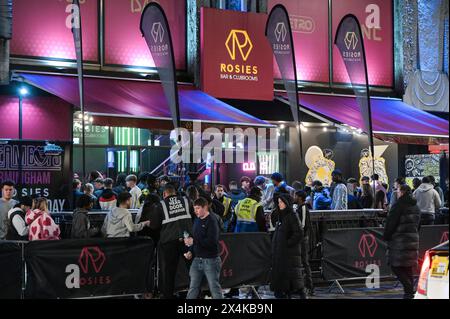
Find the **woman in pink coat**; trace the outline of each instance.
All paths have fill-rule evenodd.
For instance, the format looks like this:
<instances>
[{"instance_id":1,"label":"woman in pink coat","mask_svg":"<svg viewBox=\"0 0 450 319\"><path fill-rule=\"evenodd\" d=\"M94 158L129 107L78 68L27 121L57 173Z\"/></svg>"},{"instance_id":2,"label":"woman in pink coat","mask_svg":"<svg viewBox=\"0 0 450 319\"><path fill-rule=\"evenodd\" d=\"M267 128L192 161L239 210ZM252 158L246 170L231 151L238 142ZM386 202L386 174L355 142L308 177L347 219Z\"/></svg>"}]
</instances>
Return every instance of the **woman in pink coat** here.
<instances>
[{"instance_id":1,"label":"woman in pink coat","mask_svg":"<svg viewBox=\"0 0 450 319\"><path fill-rule=\"evenodd\" d=\"M42 240L60 240L60 228L55 223L51 217L49 212L46 198L40 198L36 200L35 209L30 211L26 215L26 222L29 227L29 241Z\"/></svg>"}]
</instances>

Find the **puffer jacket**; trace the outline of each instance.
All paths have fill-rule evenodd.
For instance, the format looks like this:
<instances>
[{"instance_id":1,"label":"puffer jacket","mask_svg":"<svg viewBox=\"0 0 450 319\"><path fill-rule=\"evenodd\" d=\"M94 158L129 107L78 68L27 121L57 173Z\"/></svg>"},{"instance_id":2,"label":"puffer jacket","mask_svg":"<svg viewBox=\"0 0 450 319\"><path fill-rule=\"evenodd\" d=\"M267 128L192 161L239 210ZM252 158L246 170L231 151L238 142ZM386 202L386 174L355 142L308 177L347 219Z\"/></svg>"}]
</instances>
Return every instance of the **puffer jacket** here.
<instances>
[{"instance_id":1,"label":"puffer jacket","mask_svg":"<svg viewBox=\"0 0 450 319\"><path fill-rule=\"evenodd\" d=\"M134 224L131 213L127 209L116 207L108 213L106 217L102 228L102 232L105 236L109 238L113 238L130 237L130 233L135 232L141 231L144 227L143 223Z\"/></svg>"},{"instance_id":2,"label":"puffer jacket","mask_svg":"<svg viewBox=\"0 0 450 319\"><path fill-rule=\"evenodd\" d=\"M271 282L270 286L272 291L289 293L290 292L297 291L304 288L302 270L301 247L301 242L303 238L303 233L299 219L290 207L282 211L275 210L273 214L277 214L278 220L272 241L272 261Z\"/></svg>"},{"instance_id":3,"label":"puffer jacket","mask_svg":"<svg viewBox=\"0 0 450 319\"><path fill-rule=\"evenodd\" d=\"M384 238L388 244L388 256L390 265L394 267L416 267L418 263L419 237L420 211L417 205L417 201L410 195L404 195L398 199L390 211L387 218L384 233Z\"/></svg>"},{"instance_id":4,"label":"puffer jacket","mask_svg":"<svg viewBox=\"0 0 450 319\"><path fill-rule=\"evenodd\" d=\"M441 207L442 203L440 197L438 193L434 188L432 184L426 183L422 183L414 193L414 197L417 201L417 206L419 207L421 214L430 214L434 215L436 211Z\"/></svg>"}]
</instances>

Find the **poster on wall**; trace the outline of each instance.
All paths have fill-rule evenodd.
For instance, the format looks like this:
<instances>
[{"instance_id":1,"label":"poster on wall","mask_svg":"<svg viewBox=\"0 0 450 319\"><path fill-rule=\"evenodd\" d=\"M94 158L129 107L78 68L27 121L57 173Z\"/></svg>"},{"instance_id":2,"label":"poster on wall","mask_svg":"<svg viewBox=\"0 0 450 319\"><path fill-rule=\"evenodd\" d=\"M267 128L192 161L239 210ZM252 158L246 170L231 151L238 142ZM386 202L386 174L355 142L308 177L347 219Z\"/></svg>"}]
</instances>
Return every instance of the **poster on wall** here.
<instances>
[{"instance_id":1,"label":"poster on wall","mask_svg":"<svg viewBox=\"0 0 450 319\"><path fill-rule=\"evenodd\" d=\"M309 170L308 171L305 181L306 185L311 186L314 181L320 181L325 187L331 186L332 182L332 173L336 167L335 162L331 160L333 153L332 151L328 150L325 153L319 146L311 146L308 150L305 156L305 163Z\"/></svg>"},{"instance_id":2,"label":"poster on wall","mask_svg":"<svg viewBox=\"0 0 450 319\"><path fill-rule=\"evenodd\" d=\"M204 92L217 98L225 98L251 100L273 100L273 54L270 45L265 36L265 29L267 18L267 14L247 13L206 8L201 8L201 85Z\"/></svg>"},{"instance_id":3,"label":"poster on wall","mask_svg":"<svg viewBox=\"0 0 450 319\"><path fill-rule=\"evenodd\" d=\"M405 174L407 183L412 187L412 179L417 178L422 179L423 177L430 176L434 176L438 184L440 180L440 154L422 154L420 155L406 155L405 160Z\"/></svg>"},{"instance_id":4,"label":"poster on wall","mask_svg":"<svg viewBox=\"0 0 450 319\"><path fill-rule=\"evenodd\" d=\"M269 0L268 9L268 13L276 4L281 4L285 6L288 12L291 24L297 64L297 76L299 81L318 82L329 83L329 67L328 63L329 59L328 26L328 0L299 0L295 1L289 0ZM274 63L274 75L277 80L281 78L280 72L276 63Z\"/></svg>"},{"instance_id":5,"label":"poster on wall","mask_svg":"<svg viewBox=\"0 0 450 319\"><path fill-rule=\"evenodd\" d=\"M76 60L73 37L71 27L71 10L72 0L41 0L37 1L23 0L13 0L13 37L11 41L11 56L39 59ZM83 38L83 56L85 61L95 63L99 63L99 24L98 20L99 12L99 0L80 0L81 9Z\"/></svg>"},{"instance_id":6,"label":"poster on wall","mask_svg":"<svg viewBox=\"0 0 450 319\"><path fill-rule=\"evenodd\" d=\"M351 13L356 16L360 22L364 41L368 70L369 84L373 86L394 87L394 65L393 42L393 5L391 0L332 0L332 21L333 39L334 39L339 23L344 16ZM339 52L339 48L333 47L333 82L338 83L351 83ZM349 34L347 44L349 49L353 46L357 45L354 41L351 34Z\"/></svg>"},{"instance_id":7,"label":"poster on wall","mask_svg":"<svg viewBox=\"0 0 450 319\"><path fill-rule=\"evenodd\" d=\"M105 0L105 37L104 41L105 47L105 65L116 65L132 67L156 67L145 40L142 36L140 29L140 21L142 13L146 5L151 2L156 2L162 6L167 17L171 32L173 44L175 62L177 70L186 70L186 1L182 0L159 0L155 1L145 0Z\"/></svg>"},{"instance_id":8,"label":"poster on wall","mask_svg":"<svg viewBox=\"0 0 450 319\"><path fill-rule=\"evenodd\" d=\"M69 199L71 188L69 181L71 181L70 170L70 143L52 143L40 141L33 142L29 141L23 142L21 146L22 152L22 174L20 174L19 161L19 149L20 145L18 141L5 141L0 141L0 183L7 181L13 181L16 185L16 198L35 195L47 197L50 211L57 212L69 209L70 204Z\"/></svg>"}]
</instances>

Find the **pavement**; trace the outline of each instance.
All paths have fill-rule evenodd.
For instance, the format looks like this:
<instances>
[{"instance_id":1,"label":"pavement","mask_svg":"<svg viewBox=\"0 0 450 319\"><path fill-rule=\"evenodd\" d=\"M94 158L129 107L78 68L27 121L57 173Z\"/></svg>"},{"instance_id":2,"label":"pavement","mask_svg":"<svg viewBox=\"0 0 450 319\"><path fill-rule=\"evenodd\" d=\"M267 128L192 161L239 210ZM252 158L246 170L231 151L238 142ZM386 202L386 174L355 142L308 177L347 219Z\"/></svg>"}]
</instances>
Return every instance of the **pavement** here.
<instances>
[{"instance_id":1,"label":"pavement","mask_svg":"<svg viewBox=\"0 0 450 319\"><path fill-rule=\"evenodd\" d=\"M380 288L372 289L366 287L365 284L340 284L345 292L341 292L337 286L329 286L319 287L315 289L314 296L308 296L308 299L403 299L403 287L397 282L380 282ZM262 300L263 299L274 299L274 296L267 286L259 287L258 292ZM241 291L240 296L238 297L234 297L234 299L252 299L252 293L247 294ZM291 299L299 299L299 296L293 295Z\"/></svg>"}]
</instances>

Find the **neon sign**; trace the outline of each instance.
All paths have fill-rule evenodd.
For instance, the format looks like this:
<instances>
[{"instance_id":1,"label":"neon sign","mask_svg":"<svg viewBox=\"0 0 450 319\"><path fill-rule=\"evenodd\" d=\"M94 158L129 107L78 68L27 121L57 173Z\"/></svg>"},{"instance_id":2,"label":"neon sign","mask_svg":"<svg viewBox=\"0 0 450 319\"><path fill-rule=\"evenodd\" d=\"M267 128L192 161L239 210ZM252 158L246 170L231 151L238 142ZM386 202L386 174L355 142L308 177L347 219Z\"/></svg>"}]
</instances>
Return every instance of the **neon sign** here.
<instances>
[{"instance_id":1,"label":"neon sign","mask_svg":"<svg viewBox=\"0 0 450 319\"><path fill-rule=\"evenodd\" d=\"M256 164L253 162L249 162L247 163L243 163L243 171L248 172L252 171L256 171Z\"/></svg>"}]
</instances>

